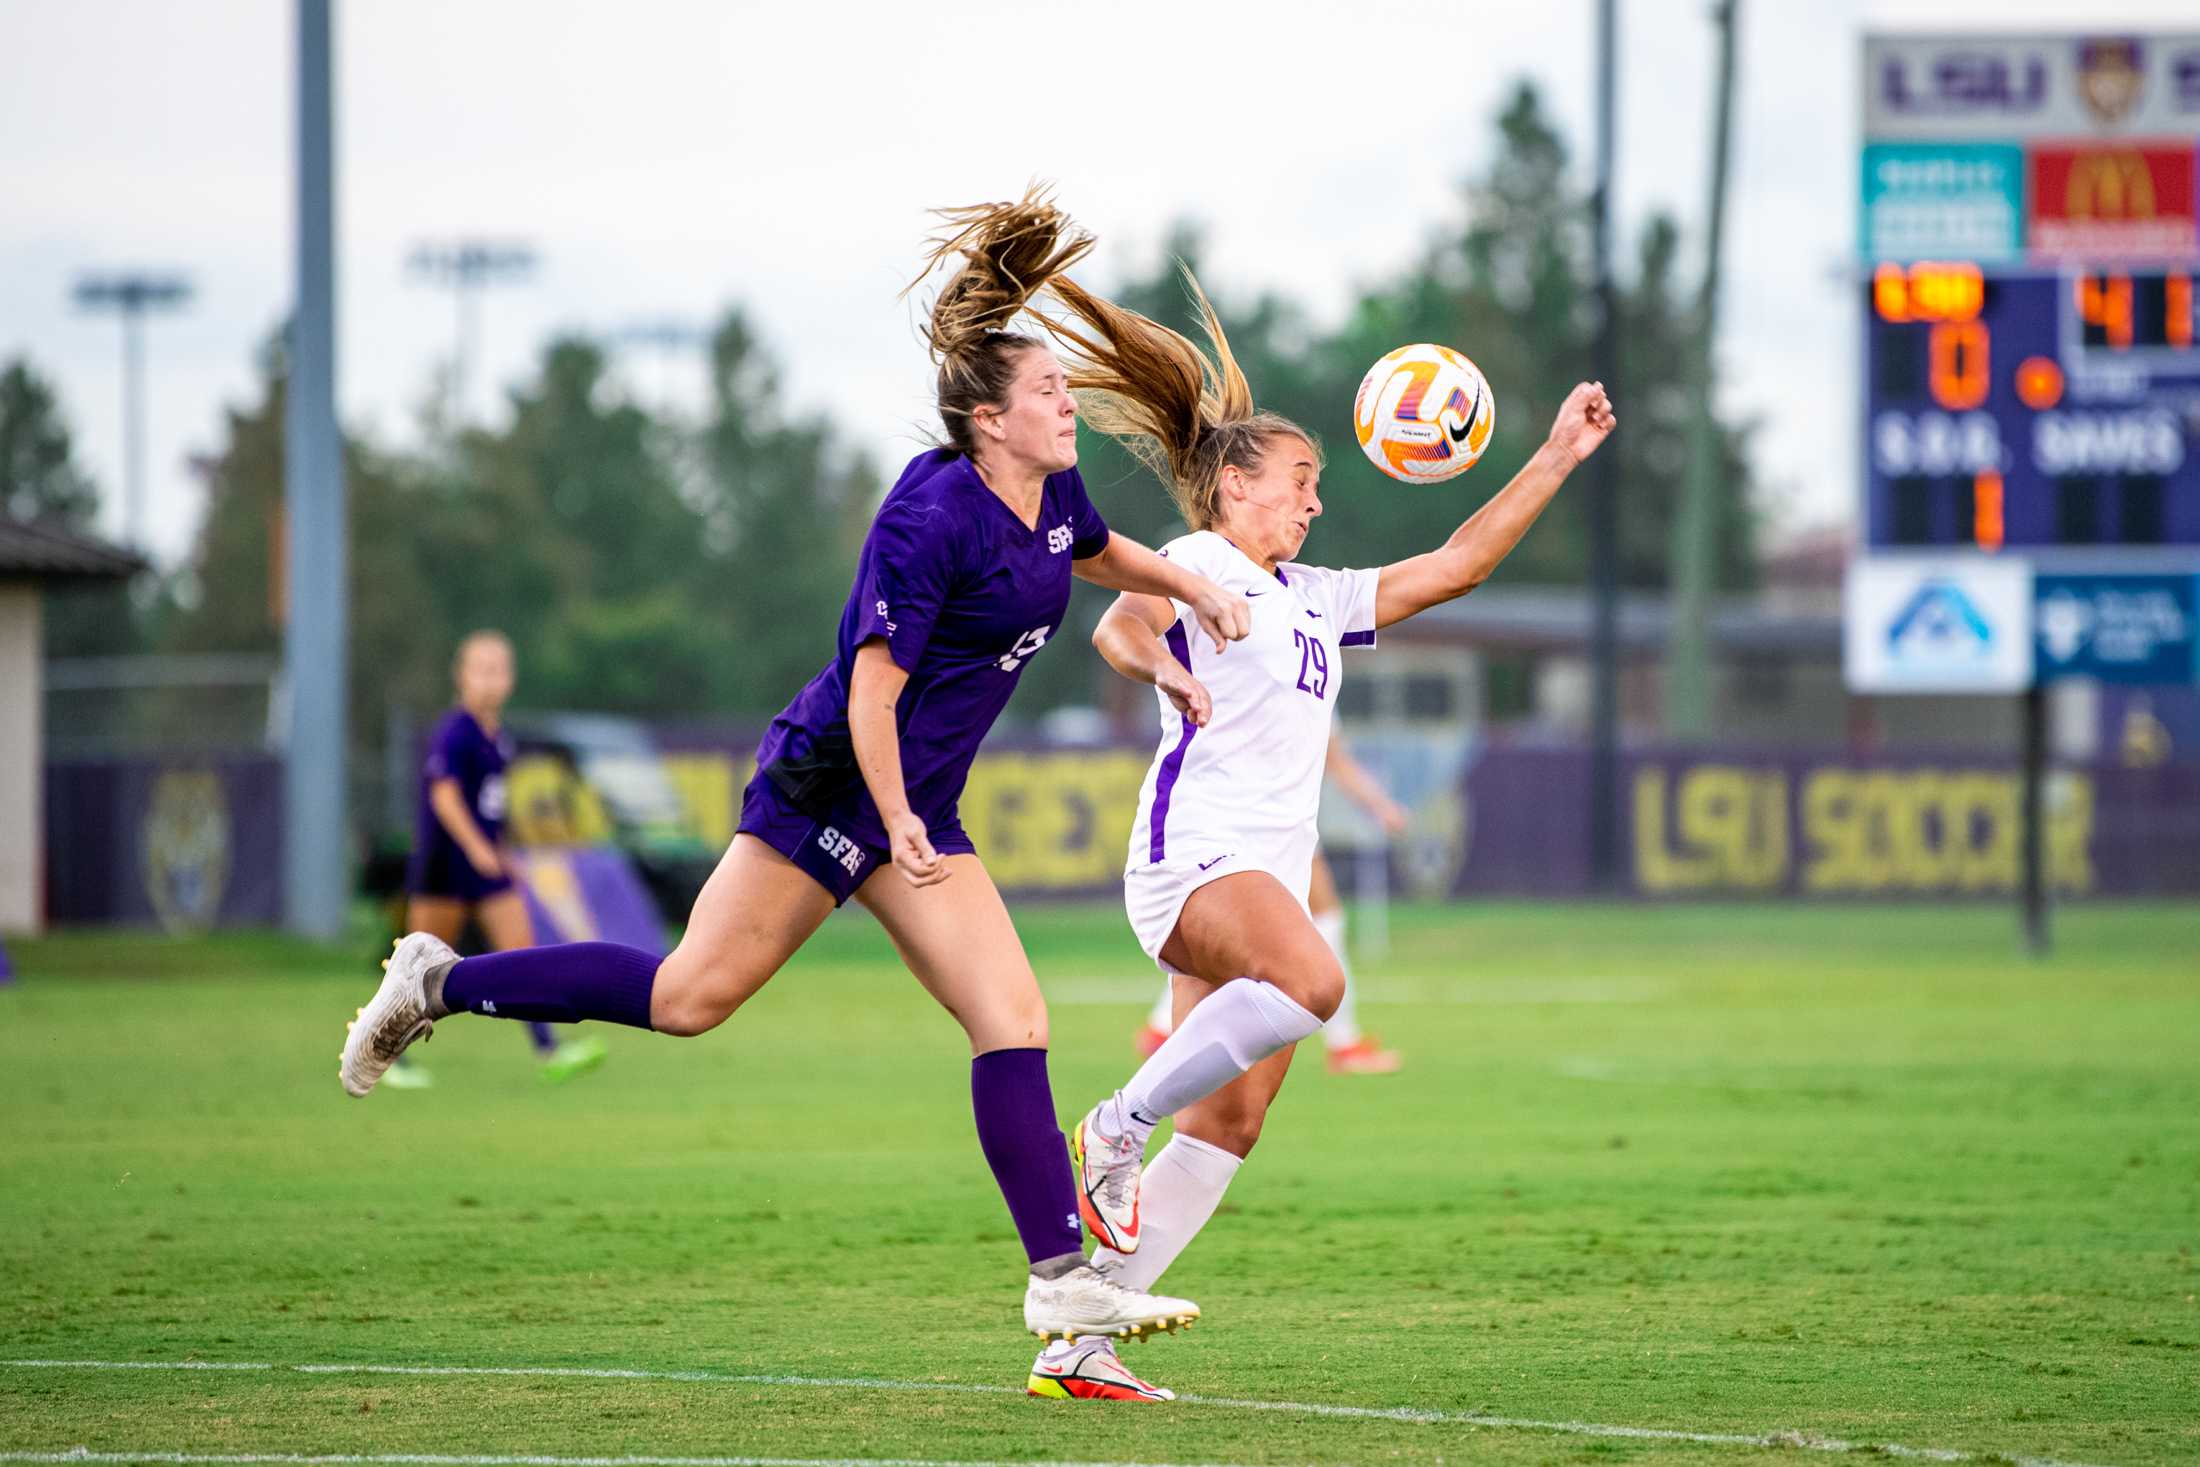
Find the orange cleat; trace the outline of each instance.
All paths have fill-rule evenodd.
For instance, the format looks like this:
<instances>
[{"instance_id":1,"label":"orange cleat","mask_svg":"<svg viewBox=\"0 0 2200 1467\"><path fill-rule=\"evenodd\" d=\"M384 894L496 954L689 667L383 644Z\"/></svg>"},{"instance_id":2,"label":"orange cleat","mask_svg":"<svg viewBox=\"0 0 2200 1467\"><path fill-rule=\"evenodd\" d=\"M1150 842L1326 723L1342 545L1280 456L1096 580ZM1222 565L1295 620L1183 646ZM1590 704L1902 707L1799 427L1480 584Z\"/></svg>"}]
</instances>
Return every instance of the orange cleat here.
<instances>
[{"instance_id":1,"label":"orange cleat","mask_svg":"<svg viewBox=\"0 0 2200 1467\"><path fill-rule=\"evenodd\" d=\"M1169 1031L1149 1023L1141 1027L1135 1039L1136 1048L1141 1058L1150 1058L1169 1037Z\"/></svg>"},{"instance_id":2,"label":"orange cleat","mask_svg":"<svg viewBox=\"0 0 2200 1467\"><path fill-rule=\"evenodd\" d=\"M1395 1050L1383 1049L1373 1035L1364 1035L1351 1043L1327 1050L1327 1067L1332 1074L1374 1075L1396 1073L1402 1066L1402 1056Z\"/></svg>"}]
</instances>

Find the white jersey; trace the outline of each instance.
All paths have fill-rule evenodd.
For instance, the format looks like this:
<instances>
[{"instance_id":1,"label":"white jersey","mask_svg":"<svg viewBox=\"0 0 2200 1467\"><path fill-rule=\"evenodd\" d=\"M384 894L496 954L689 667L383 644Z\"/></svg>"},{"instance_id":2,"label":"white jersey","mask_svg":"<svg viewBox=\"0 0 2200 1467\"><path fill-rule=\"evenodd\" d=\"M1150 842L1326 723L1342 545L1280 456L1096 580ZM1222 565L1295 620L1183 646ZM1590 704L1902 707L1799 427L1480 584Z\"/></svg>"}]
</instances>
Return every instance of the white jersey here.
<instances>
[{"instance_id":1,"label":"white jersey","mask_svg":"<svg viewBox=\"0 0 2200 1467\"><path fill-rule=\"evenodd\" d=\"M1316 819L1345 649L1375 644L1378 569L1338 570L1287 563L1268 573L1217 532L1203 531L1178 538L1160 552L1249 602L1251 633L1218 653L1189 608L1176 602L1178 621L1165 633L1169 649L1210 692L1213 716L1205 727L1194 726L1157 690L1162 735L1144 782L1128 851L1126 885L1188 890L1210 877L1250 868L1270 871L1304 902L1316 841ZM1162 883L1160 867L1181 875Z\"/></svg>"}]
</instances>

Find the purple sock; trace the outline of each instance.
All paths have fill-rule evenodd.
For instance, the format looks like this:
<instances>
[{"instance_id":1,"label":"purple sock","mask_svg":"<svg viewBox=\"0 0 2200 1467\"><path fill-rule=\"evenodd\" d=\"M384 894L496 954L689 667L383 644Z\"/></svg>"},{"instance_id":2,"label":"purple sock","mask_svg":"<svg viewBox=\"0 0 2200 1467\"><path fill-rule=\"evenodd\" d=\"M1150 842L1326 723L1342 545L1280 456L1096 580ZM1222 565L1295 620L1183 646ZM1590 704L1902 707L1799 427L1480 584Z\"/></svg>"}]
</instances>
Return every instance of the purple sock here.
<instances>
[{"instance_id":1,"label":"purple sock","mask_svg":"<svg viewBox=\"0 0 2200 1467\"><path fill-rule=\"evenodd\" d=\"M555 1032L549 1024L538 1021L530 1021L528 1027L532 1046L539 1055L547 1055L557 1048L559 1042Z\"/></svg>"},{"instance_id":2,"label":"purple sock","mask_svg":"<svg viewBox=\"0 0 2200 1467\"><path fill-rule=\"evenodd\" d=\"M972 1067L972 1100L980 1143L1032 1263L1082 1253L1083 1235L1066 1143L1057 1122L1044 1049L1022 1048L989 1052L975 1057Z\"/></svg>"},{"instance_id":3,"label":"purple sock","mask_svg":"<svg viewBox=\"0 0 2200 1467\"><path fill-rule=\"evenodd\" d=\"M564 1023L601 1020L650 1029L650 1000L660 959L641 950L612 943L592 942L521 949L465 958L449 969L442 983L442 1005L452 1013L468 1012L510 1019Z\"/></svg>"}]
</instances>

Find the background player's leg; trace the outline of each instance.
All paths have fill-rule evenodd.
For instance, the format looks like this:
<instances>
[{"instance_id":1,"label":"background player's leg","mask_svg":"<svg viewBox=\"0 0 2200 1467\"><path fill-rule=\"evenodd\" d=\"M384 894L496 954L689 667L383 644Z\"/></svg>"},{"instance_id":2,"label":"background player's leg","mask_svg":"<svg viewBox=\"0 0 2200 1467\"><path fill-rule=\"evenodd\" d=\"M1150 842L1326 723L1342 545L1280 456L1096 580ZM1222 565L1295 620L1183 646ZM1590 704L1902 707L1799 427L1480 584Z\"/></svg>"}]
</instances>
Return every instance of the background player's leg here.
<instances>
[{"instance_id":1,"label":"background player's leg","mask_svg":"<svg viewBox=\"0 0 2200 1467\"><path fill-rule=\"evenodd\" d=\"M545 1083L561 1083L593 1070L608 1057L608 1048L600 1036L562 1034L548 1023L536 1020L527 1024L533 1050L540 1064L539 1075ZM517 889L508 889L486 898L476 909L476 917L494 950L511 951L532 946L535 930L523 896Z\"/></svg>"},{"instance_id":2,"label":"background player's leg","mask_svg":"<svg viewBox=\"0 0 2200 1467\"><path fill-rule=\"evenodd\" d=\"M765 983L835 909L832 896L784 857L751 835L738 835L700 893L679 946L661 963L653 954L611 943L579 943L517 950L463 960L447 971L436 1008L556 1022L603 1020L679 1035L697 1035L719 1024Z\"/></svg>"},{"instance_id":3,"label":"background player's leg","mask_svg":"<svg viewBox=\"0 0 2200 1467\"><path fill-rule=\"evenodd\" d=\"M494 951L510 951L533 946L532 922L526 910L524 899L516 889L508 888L488 896L475 907L475 917ZM559 1040L551 1026L540 1021L530 1021L527 1026L532 1044L539 1057L546 1057L556 1050Z\"/></svg>"},{"instance_id":4,"label":"background player's leg","mask_svg":"<svg viewBox=\"0 0 2200 1467\"><path fill-rule=\"evenodd\" d=\"M418 894L407 896L404 916L405 930L426 932L449 944L455 944L463 933L467 910L465 903L459 898ZM434 1083L431 1073L409 1053L400 1056L382 1082L396 1090L431 1088Z\"/></svg>"},{"instance_id":5,"label":"background player's leg","mask_svg":"<svg viewBox=\"0 0 2200 1467\"><path fill-rule=\"evenodd\" d=\"M458 898L427 895L413 895L407 898L405 920L406 930L426 932L447 943L456 943L462 932L466 915L466 904Z\"/></svg>"},{"instance_id":6,"label":"background player's leg","mask_svg":"<svg viewBox=\"0 0 2200 1467\"><path fill-rule=\"evenodd\" d=\"M1383 1049L1377 1040L1361 1030L1357 1019L1355 983L1348 954L1347 917L1327 855L1317 850L1312 866L1307 904L1316 930L1331 949L1344 976L1344 989L1336 1011L1325 1024L1322 1033L1329 1067L1333 1072L1352 1074L1391 1074L1401 1067L1401 1058L1396 1051Z\"/></svg>"},{"instance_id":7,"label":"background player's leg","mask_svg":"<svg viewBox=\"0 0 2200 1467\"><path fill-rule=\"evenodd\" d=\"M937 885L915 889L891 866L875 872L856 897L878 918L913 974L964 1029L971 1043L973 1105L978 1137L1033 1266L1053 1270L1083 1262L1077 1200L1047 1074L1048 1021L1045 1004L1026 954L997 890L975 854L947 855L953 875Z\"/></svg>"}]
</instances>

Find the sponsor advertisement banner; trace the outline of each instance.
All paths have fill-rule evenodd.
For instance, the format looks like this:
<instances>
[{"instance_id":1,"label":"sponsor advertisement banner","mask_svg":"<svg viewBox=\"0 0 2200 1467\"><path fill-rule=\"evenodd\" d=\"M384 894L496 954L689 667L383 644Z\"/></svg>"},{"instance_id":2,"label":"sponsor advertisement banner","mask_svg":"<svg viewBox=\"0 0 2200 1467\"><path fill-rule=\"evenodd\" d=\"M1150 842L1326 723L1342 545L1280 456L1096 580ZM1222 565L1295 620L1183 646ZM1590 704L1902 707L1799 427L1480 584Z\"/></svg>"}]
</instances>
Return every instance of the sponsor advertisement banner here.
<instances>
[{"instance_id":1,"label":"sponsor advertisement banner","mask_svg":"<svg viewBox=\"0 0 2200 1467\"><path fill-rule=\"evenodd\" d=\"M2078 676L2125 683L2167 685L2190 683L2200 676L2200 637L2195 634L2195 614L2200 605L2200 576L2143 574L2092 575L2042 574L2037 577L2035 622L2038 672L2043 679Z\"/></svg>"},{"instance_id":2,"label":"sponsor advertisement banner","mask_svg":"<svg viewBox=\"0 0 2200 1467\"><path fill-rule=\"evenodd\" d=\"M1967 557L1873 557L1857 559L1849 568L1844 595L1844 671L1851 691L1871 693L1930 692L2015 692L2030 686L2033 677L2032 576L2027 562Z\"/></svg>"},{"instance_id":3,"label":"sponsor advertisement banner","mask_svg":"<svg viewBox=\"0 0 2200 1467\"><path fill-rule=\"evenodd\" d=\"M2030 215L2025 244L2032 258L2039 261L2177 258L2192 253L2200 242L2195 226L2195 148L2190 140L2137 143L2034 142L2028 152Z\"/></svg>"},{"instance_id":4,"label":"sponsor advertisement banner","mask_svg":"<svg viewBox=\"0 0 2200 1467\"><path fill-rule=\"evenodd\" d=\"M1860 253L1868 260L1909 262L1921 259L1961 259L1989 263L2022 259L2024 244L2025 154L2021 146L2002 142L1972 143L1872 143L1863 150Z\"/></svg>"},{"instance_id":5,"label":"sponsor advertisement banner","mask_svg":"<svg viewBox=\"0 0 2200 1467\"><path fill-rule=\"evenodd\" d=\"M1867 35L1862 73L1864 134L1867 140L2017 139L2044 136L2083 138L2186 137L2200 134L2200 33L2137 36L2127 33L2019 35Z\"/></svg>"}]
</instances>

